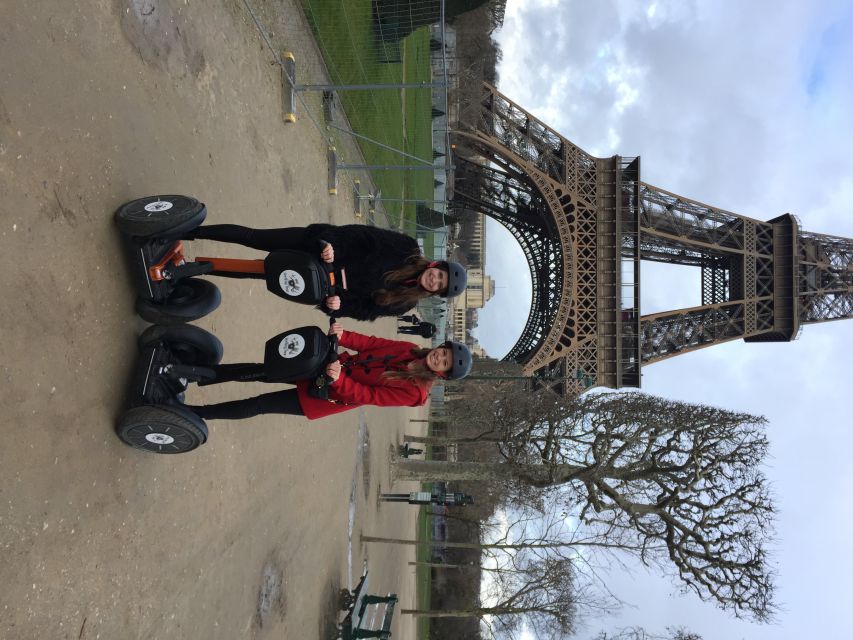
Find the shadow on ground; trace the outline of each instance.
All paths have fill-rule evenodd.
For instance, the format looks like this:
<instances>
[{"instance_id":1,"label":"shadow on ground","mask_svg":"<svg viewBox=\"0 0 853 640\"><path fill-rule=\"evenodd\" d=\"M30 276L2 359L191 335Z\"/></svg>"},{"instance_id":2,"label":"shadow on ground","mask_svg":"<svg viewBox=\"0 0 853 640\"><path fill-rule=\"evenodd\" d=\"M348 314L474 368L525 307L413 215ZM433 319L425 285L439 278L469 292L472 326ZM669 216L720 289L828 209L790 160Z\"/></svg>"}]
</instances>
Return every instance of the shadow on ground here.
<instances>
[{"instance_id":1,"label":"shadow on ground","mask_svg":"<svg viewBox=\"0 0 853 640\"><path fill-rule=\"evenodd\" d=\"M341 614L339 608L340 592L341 586L337 580L329 580L326 585L323 595L321 610L320 623L318 633L319 640L335 640L338 636L337 624Z\"/></svg>"}]
</instances>

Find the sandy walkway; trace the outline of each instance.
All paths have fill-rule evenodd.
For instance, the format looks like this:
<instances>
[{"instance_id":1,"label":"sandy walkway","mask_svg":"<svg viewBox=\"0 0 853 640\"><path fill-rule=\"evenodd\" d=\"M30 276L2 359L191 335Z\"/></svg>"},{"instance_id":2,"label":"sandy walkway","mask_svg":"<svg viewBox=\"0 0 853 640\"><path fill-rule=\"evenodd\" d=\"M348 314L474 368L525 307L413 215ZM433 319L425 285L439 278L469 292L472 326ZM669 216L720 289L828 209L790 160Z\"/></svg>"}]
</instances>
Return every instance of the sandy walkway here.
<instances>
[{"instance_id":1,"label":"sandy walkway","mask_svg":"<svg viewBox=\"0 0 853 640\"><path fill-rule=\"evenodd\" d=\"M408 413L402 410L366 410L363 415L370 448L361 456L357 412L318 423L272 417L240 423L211 422L211 441L193 454L166 458L134 452L112 435L138 333L145 325L133 315L133 299L110 215L121 201L151 193L186 192L207 202L210 221L280 227L322 220L352 222L351 202L326 195L325 141L306 118L289 127L281 124L279 74L239 1L12 1L0 3L0 267L2 278L3 381L0 462L0 637L9 639L318 638L331 592L347 581L349 496L356 496L355 529L406 537L414 532L413 512L400 505L377 506L376 493L388 489L387 451L403 431ZM323 321L312 309L285 305L258 284L220 279L223 306L200 324L216 333L226 345L225 362L260 358L264 340L289 326ZM377 589L401 592L404 605L413 602L407 551L372 549L369 563ZM308 64L319 66L300 21L289 21L293 51ZM193 391L190 401L244 395L247 384ZM241 257L252 253L196 242L192 252ZM395 638L412 638L411 621L398 616ZM352 572L359 573L365 550L355 542ZM372 329L390 336L394 325L387 320Z\"/></svg>"}]
</instances>

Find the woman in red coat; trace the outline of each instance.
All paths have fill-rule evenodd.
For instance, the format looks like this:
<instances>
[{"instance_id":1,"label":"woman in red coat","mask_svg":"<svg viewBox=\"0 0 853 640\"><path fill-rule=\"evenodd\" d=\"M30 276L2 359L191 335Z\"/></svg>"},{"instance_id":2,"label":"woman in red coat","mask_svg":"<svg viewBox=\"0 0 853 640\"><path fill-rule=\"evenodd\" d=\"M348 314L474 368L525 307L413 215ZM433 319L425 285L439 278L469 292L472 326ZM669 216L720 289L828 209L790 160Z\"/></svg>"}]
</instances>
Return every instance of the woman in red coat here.
<instances>
[{"instance_id":1,"label":"woman in red coat","mask_svg":"<svg viewBox=\"0 0 853 640\"><path fill-rule=\"evenodd\" d=\"M256 415L273 413L305 416L311 420L346 411L363 405L417 407L425 404L431 387L437 378L456 379L465 377L470 371L472 360L470 352L464 344L450 341L434 349L422 349L413 343L370 336L344 330L339 323L333 323L330 332L339 336L339 345L358 354L343 352L337 361L327 365L326 374L330 381L328 401L308 394L309 380L299 381L294 389L274 392L236 401L188 407L204 419L245 419Z\"/></svg>"}]
</instances>

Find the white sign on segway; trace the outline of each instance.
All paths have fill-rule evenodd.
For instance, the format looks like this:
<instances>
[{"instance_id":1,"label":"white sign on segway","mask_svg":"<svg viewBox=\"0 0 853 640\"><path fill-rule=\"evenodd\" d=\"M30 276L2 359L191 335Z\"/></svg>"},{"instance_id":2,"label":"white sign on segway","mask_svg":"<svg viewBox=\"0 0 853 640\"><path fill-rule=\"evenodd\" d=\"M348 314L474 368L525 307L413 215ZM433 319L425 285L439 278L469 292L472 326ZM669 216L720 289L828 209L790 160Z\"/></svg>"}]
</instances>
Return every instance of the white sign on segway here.
<instances>
[{"instance_id":1,"label":"white sign on segway","mask_svg":"<svg viewBox=\"0 0 853 640\"><path fill-rule=\"evenodd\" d=\"M146 435L145 438L148 442L161 445L170 444L174 443L174 438L166 434L158 433L154 432Z\"/></svg>"},{"instance_id":2,"label":"white sign on segway","mask_svg":"<svg viewBox=\"0 0 853 640\"><path fill-rule=\"evenodd\" d=\"M293 270L283 270L279 277L279 284L284 293L290 296L295 297L301 295L305 290L305 282L302 276L297 272Z\"/></svg>"},{"instance_id":3,"label":"white sign on segway","mask_svg":"<svg viewBox=\"0 0 853 640\"><path fill-rule=\"evenodd\" d=\"M173 202L158 200L153 202L149 203L144 206L144 210L151 213L167 211L173 207Z\"/></svg>"},{"instance_id":4,"label":"white sign on segway","mask_svg":"<svg viewBox=\"0 0 853 640\"><path fill-rule=\"evenodd\" d=\"M292 358L301 354L305 347L305 339L299 334L289 334L283 338L279 345L278 352L284 358Z\"/></svg>"}]
</instances>

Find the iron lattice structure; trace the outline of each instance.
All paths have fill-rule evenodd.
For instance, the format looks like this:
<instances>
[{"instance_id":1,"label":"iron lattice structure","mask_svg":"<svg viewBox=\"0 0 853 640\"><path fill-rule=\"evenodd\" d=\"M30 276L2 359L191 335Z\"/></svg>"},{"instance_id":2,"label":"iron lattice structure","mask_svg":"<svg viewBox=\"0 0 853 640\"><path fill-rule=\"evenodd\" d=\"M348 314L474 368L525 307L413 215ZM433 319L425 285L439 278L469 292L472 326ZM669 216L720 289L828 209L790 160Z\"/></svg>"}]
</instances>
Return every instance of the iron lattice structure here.
<instances>
[{"instance_id":1,"label":"iron lattice structure","mask_svg":"<svg viewBox=\"0 0 853 640\"><path fill-rule=\"evenodd\" d=\"M479 103L465 110L470 115L456 135L466 157L459 161L454 187L454 205L484 213L505 225L521 245L532 275L533 297L529 316L522 334L505 359L522 363L525 374L536 375L560 393L578 393L592 386L639 387L641 366L728 340L791 341L805 324L853 317L853 240L805 232L791 213L763 222L703 204L640 181L640 158L594 158L490 86L484 85ZM699 306L642 316L640 308L640 260L699 267L702 283Z\"/></svg>"}]
</instances>

